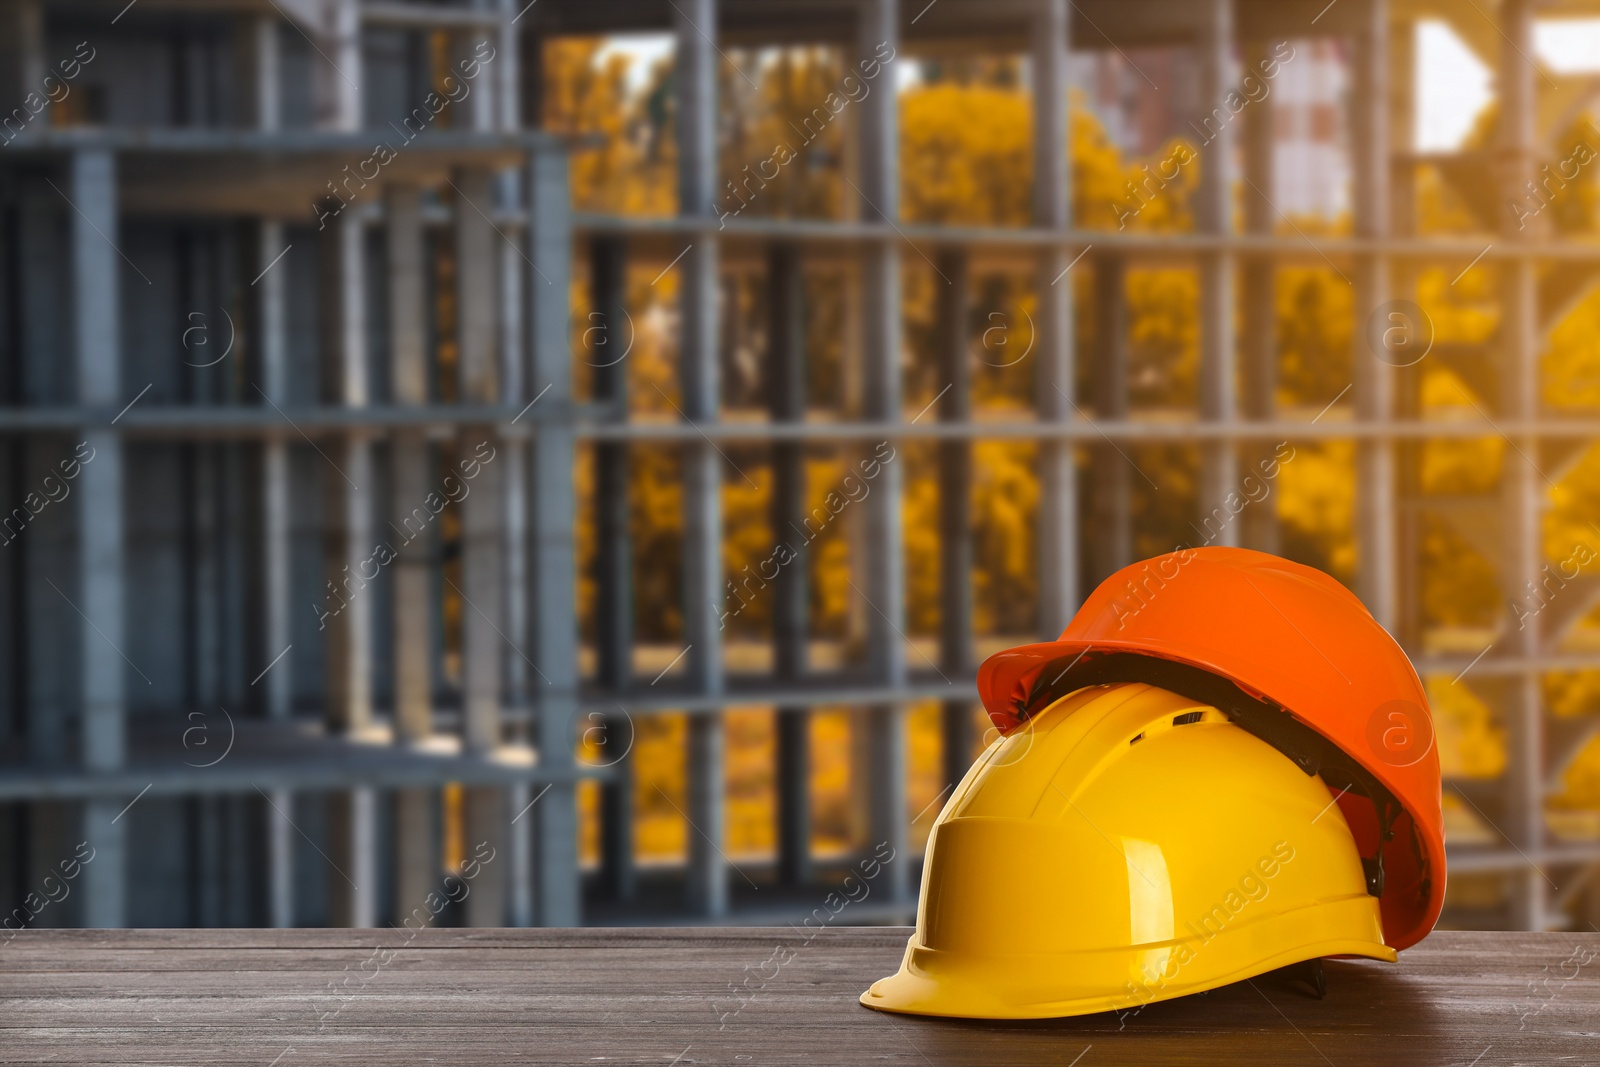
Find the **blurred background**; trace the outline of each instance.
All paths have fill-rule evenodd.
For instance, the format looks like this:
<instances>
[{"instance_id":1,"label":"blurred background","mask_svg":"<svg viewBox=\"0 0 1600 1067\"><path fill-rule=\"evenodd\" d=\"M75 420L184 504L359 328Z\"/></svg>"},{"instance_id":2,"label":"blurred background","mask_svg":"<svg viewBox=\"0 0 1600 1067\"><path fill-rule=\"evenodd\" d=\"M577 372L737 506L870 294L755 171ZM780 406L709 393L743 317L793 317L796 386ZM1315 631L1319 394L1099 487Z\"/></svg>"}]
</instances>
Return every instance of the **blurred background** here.
<instances>
[{"instance_id":1,"label":"blurred background","mask_svg":"<svg viewBox=\"0 0 1600 1067\"><path fill-rule=\"evenodd\" d=\"M996 649L1056 635L1089 590L1122 564L1190 544L1244 544L1324 569L1354 590L1411 655L1428 688L1446 781L1450 926L1557 929L1600 923L1600 227L1600 8L1579 0L246 0L0 0L0 902L16 926L525 925L911 921L923 845L941 800L992 734L976 701L975 666ZM869 890L843 907L823 903L854 870Z\"/></svg>"}]
</instances>

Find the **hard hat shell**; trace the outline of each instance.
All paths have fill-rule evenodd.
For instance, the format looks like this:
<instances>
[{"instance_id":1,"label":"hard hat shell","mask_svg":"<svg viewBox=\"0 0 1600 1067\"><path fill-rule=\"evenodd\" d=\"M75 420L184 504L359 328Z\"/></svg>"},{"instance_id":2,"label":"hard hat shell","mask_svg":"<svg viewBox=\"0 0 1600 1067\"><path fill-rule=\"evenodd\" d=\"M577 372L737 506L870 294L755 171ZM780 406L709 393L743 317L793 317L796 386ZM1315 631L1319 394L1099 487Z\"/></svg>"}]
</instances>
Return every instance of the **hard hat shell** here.
<instances>
[{"instance_id":1,"label":"hard hat shell","mask_svg":"<svg viewBox=\"0 0 1600 1067\"><path fill-rule=\"evenodd\" d=\"M874 984L860 999L865 1006L900 1012L978 1018L1039 1018L1126 1009L1224 985L1297 962L1338 954L1394 961L1395 951L1383 943L1378 901L1370 894L1354 838L1329 787L1217 710L1148 684L1126 683L1080 689L987 748L940 812L928 842L917 925L898 973Z\"/></svg>"},{"instance_id":2,"label":"hard hat shell","mask_svg":"<svg viewBox=\"0 0 1600 1067\"><path fill-rule=\"evenodd\" d=\"M1425 691L1404 652L1347 588L1320 571L1260 552L1223 546L1179 550L1121 569L1097 587L1057 641L1023 646L993 655L980 666L977 686L986 709L1002 735L1013 731L1055 696L1094 681L1148 681L1173 687L1169 676L1200 677L1205 699L1234 715L1233 703L1263 709L1257 734L1269 738L1296 730L1304 736L1300 744L1278 744L1308 771L1319 770L1329 779L1329 765L1344 759L1349 780L1337 803L1352 826L1361 856L1374 858L1386 943L1397 950L1411 946L1431 931L1442 907L1446 876L1439 761Z\"/></svg>"}]
</instances>

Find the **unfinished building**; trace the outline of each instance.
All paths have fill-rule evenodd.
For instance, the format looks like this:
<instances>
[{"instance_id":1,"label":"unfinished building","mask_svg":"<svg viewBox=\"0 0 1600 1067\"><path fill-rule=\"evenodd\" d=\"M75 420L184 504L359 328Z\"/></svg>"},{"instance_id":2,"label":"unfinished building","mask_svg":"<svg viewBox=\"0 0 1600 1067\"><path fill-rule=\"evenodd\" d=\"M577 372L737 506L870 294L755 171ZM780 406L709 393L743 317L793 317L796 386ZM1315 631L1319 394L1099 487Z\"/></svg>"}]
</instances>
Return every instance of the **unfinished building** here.
<instances>
[{"instance_id":1,"label":"unfinished building","mask_svg":"<svg viewBox=\"0 0 1600 1067\"><path fill-rule=\"evenodd\" d=\"M1055 637L1092 584L1134 557L1141 473L1126 453L1151 444L1192 449L1197 482L1183 507L1211 542L1281 548L1272 508L1207 521L1277 442L1347 442L1354 455L1354 588L1426 675L1467 685L1492 708L1508 755L1497 775L1450 778L1447 788L1487 831L1451 848L1452 872L1488 889L1450 904L1449 922L1540 929L1595 919L1600 842L1552 830L1546 805L1595 720L1550 712L1549 680L1600 668L1600 656L1563 640L1590 605L1583 574L1528 626L1523 592L1549 587L1544 525L1561 473L1600 433L1594 418L1549 411L1539 364L1547 331L1593 280L1596 247L1507 209L1563 150L1554 137L1588 88L1532 61L1535 16L1584 14L1582 4L1435 0L676 0L408 2L401 0L8 0L0 6L0 524L0 892L39 925L384 925L448 896L431 921L523 925L688 917L756 921L815 904L809 719L818 707L849 709L859 851L896 850L857 921L910 917L916 890L906 709L938 701L944 782L958 776L974 748L973 449L985 439L1032 442L1035 595L1031 636ZM839 208L830 218L729 213L719 97L741 70L728 51L824 45L883 87L921 57L1022 55L1030 102L1032 194L1024 225L957 225L904 219L897 94L875 91L850 104ZM1202 116L1282 41L1337 41L1348 61L1348 231L1306 235L1273 201L1276 123L1270 95L1207 129L1190 228L1163 234L1085 227L1073 215L1068 59L1179 49ZM727 452L757 447L770 471L770 529L807 522L807 451L826 446L865 463L879 443L934 443L938 475L938 628L926 651L908 635L904 464L879 462L847 522L860 648L839 663L817 661L808 552L792 548L770 577L769 651L758 670L728 667L724 484L742 477ZM550 40L632 33L671 35L676 211L666 217L573 211L567 161L588 142L540 130ZM1382 338L1411 329L1420 271L1492 269L1498 328L1479 346L1443 345L1428 358L1470 365L1493 402L1468 419L1429 418L1413 361ZM637 891L634 757L578 759L591 723L616 736L661 713L684 715L686 853L669 900ZM1351 381L1322 411L1279 405L1274 275L1301 263L1331 267L1351 288ZM1152 413L1131 402L1127 273L1153 261L1196 271L1199 370L1188 410ZM1422 18L1447 21L1496 70L1499 143L1450 156L1414 150L1415 27ZM623 363L591 360L576 391L573 294L606 330L629 320L629 267L676 277L674 420L633 418ZM677 574L681 641L658 659L640 655L628 489L636 449L673 448L682 507ZM981 276L1001 269L1032 278L1031 413L1001 420L975 412L971 379ZM1441 643L1423 606L1425 524L1454 524L1491 559L1506 609L1482 652ZM725 851L727 709L766 708L774 717L775 853L748 877ZM842 400L824 412L808 396L808 272L847 278ZM938 393L927 406L905 389L904 279L930 268L939 280ZM1492 486L1475 494L1428 492L1421 475L1427 441L1492 439L1510 447ZM1471 192L1482 232L1433 233L1417 215L1424 171ZM728 334L758 325L763 411L727 401ZM579 630L576 458L593 466L592 626ZM580 864L580 781L599 782L597 870ZM43 879L77 857L72 894L34 909ZM748 324L729 287L759 277L761 323ZM1079 315L1094 319L1093 343L1077 344Z\"/></svg>"}]
</instances>

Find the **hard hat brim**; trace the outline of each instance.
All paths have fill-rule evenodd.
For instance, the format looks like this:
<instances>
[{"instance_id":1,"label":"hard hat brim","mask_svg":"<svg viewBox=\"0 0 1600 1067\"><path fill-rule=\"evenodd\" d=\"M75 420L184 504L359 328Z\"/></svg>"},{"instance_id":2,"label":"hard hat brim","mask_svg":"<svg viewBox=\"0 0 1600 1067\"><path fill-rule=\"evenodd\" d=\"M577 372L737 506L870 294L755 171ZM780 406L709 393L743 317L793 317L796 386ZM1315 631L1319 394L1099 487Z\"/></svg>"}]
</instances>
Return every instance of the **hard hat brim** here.
<instances>
[{"instance_id":1,"label":"hard hat brim","mask_svg":"<svg viewBox=\"0 0 1600 1067\"><path fill-rule=\"evenodd\" d=\"M966 973L971 961L943 961L943 967L928 957L942 955L911 946L898 973L875 982L858 1000L864 1007L895 1013L957 1018L1030 1020L1124 1011L1229 985L1299 962L1332 956L1359 957L1395 963L1397 951L1380 943L1343 937L1294 944L1224 974L1151 984L1125 981L1122 991L1039 1001L1037 984L1028 979L1009 986L999 973ZM1104 960L1086 961L1096 970L1112 970L1125 976L1139 973L1140 950L1120 950L1102 954ZM1034 968L1003 963L995 972L1030 973ZM1266 939L1277 935L1261 930ZM928 966L939 966L936 975Z\"/></svg>"}]
</instances>

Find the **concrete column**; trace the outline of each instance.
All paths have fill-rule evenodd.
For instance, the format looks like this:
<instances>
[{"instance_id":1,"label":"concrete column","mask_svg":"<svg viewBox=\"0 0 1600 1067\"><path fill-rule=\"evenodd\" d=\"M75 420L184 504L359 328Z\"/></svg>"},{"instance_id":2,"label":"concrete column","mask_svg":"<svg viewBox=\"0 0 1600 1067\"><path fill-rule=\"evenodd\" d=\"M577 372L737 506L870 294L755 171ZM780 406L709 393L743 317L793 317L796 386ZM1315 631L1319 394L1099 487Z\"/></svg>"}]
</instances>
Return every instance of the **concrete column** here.
<instances>
[{"instance_id":1,"label":"concrete column","mask_svg":"<svg viewBox=\"0 0 1600 1067\"><path fill-rule=\"evenodd\" d=\"M335 927L370 928L377 925L377 894L378 882L376 826L376 791L370 787L363 786L328 795L329 813L329 852L337 869L329 872L332 905L331 922Z\"/></svg>"},{"instance_id":2,"label":"concrete column","mask_svg":"<svg viewBox=\"0 0 1600 1067\"><path fill-rule=\"evenodd\" d=\"M522 928L533 926L535 921L534 861L530 823L523 823L520 828L508 821L507 830L507 886L505 908L507 925ZM517 819L528 807L535 795L528 783L517 783L507 788L508 819Z\"/></svg>"},{"instance_id":3,"label":"concrete column","mask_svg":"<svg viewBox=\"0 0 1600 1067\"><path fill-rule=\"evenodd\" d=\"M287 439L275 434L263 443L263 492L266 622L263 645L258 651L261 674L258 684L265 688L264 701L269 718L286 719L291 713L293 662L291 655L278 659L290 645L291 554L290 549L290 471ZM273 404L287 404L287 267L281 262L272 267L286 249L282 222L264 218L259 225L258 271L264 271L256 285L259 290L262 388Z\"/></svg>"},{"instance_id":4,"label":"concrete column","mask_svg":"<svg viewBox=\"0 0 1600 1067\"><path fill-rule=\"evenodd\" d=\"M330 577L347 604L329 626L326 649L329 728L353 737L369 732L373 724L371 670L373 588L360 577L373 575L372 547L375 543L370 495L375 479L371 442L363 434L351 433L336 456L344 474L360 488L359 492L336 477L330 481L333 512L329 559ZM330 810L330 856L343 873L330 876L334 924L365 927L376 923L376 799L372 788L363 786L328 795ZM375 872L364 878L356 872Z\"/></svg>"},{"instance_id":5,"label":"concrete column","mask_svg":"<svg viewBox=\"0 0 1600 1067\"><path fill-rule=\"evenodd\" d=\"M964 438L941 439L938 446L939 479L940 589L941 598L940 653L941 670L952 679L969 677L974 670L972 569L973 561L971 489L972 485L972 444ZM967 250L952 248L939 254L939 271L949 279L949 290L940 303L939 373L935 385L942 391L937 414L942 423L964 423L972 416L970 354L971 282ZM972 705L966 700L948 700L942 706L944 785L958 784L970 764L974 740Z\"/></svg>"},{"instance_id":6,"label":"concrete column","mask_svg":"<svg viewBox=\"0 0 1600 1067\"><path fill-rule=\"evenodd\" d=\"M790 686L803 678L808 671L810 557L803 531L807 499L804 443L796 441L779 441L772 444L773 488L771 503L771 527L775 543L790 550L772 581L774 679ZM774 423L803 423L807 407L806 315L803 262L798 246L779 243L768 250L768 351L766 360L768 413ZM777 709L776 736L777 829L780 878L789 885L803 885L811 879L810 756L810 710L796 704Z\"/></svg>"},{"instance_id":7,"label":"concrete column","mask_svg":"<svg viewBox=\"0 0 1600 1067\"><path fill-rule=\"evenodd\" d=\"M83 465L76 488L78 524L78 570L77 607L82 616L79 637L81 661L81 760L89 771L114 771L125 759L126 687L124 573L124 464L121 435L115 428L89 427L81 432L93 452L93 461ZM113 413L124 404L120 370L120 257L115 245L119 227L116 157L108 150L86 149L74 152L69 161L72 202L73 321L78 402L83 408ZM85 867L83 921L88 927L113 927L125 924L124 822L114 821L129 799L113 797L84 803L84 833L101 861Z\"/></svg>"},{"instance_id":8,"label":"concrete column","mask_svg":"<svg viewBox=\"0 0 1600 1067\"><path fill-rule=\"evenodd\" d=\"M395 910L401 921L415 908L423 905L428 893L434 890L440 879L442 866L437 815L438 791L431 789L410 788L396 790L394 796L395 835L394 840L395 886Z\"/></svg>"},{"instance_id":9,"label":"concrete column","mask_svg":"<svg viewBox=\"0 0 1600 1067\"><path fill-rule=\"evenodd\" d=\"M913 900L914 891L910 876L916 858L908 851L909 829L906 718L904 704L882 704L868 707L859 712L851 727L862 731L854 774L864 770L872 775L865 791L865 837L855 843L862 853L871 853L885 843L893 849L896 861L887 865L882 876L888 902L908 906Z\"/></svg>"},{"instance_id":10,"label":"concrete column","mask_svg":"<svg viewBox=\"0 0 1600 1067\"><path fill-rule=\"evenodd\" d=\"M432 489L428 445L424 433L403 429L392 436L390 446L392 514L388 531L398 555L393 566L394 611L393 615L395 728L397 739L410 743L422 741L432 734L431 621L433 612L431 550L434 543L434 529L424 499ZM420 190L412 186L393 186L386 192L387 268L392 401L398 405L422 406L429 401L424 240L420 209ZM438 863L431 862L429 877Z\"/></svg>"},{"instance_id":11,"label":"concrete column","mask_svg":"<svg viewBox=\"0 0 1600 1067\"><path fill-rule=\"evenodd\" d=\"M514 427L500 438L500 462L504 620L507 642L513 650L529 649L532 629L529 560L528 435L524 428ZM520 409L533 395L527 391L524 260L520 249L503 238L495 243L499 254L499 378L501 403ZM530 927L537 921L533 847L533 819L515 823L535 797L529 783L518 783L505 790L506 814L505 922L514 927ZM502 656L503 706L531 711L530 690L539 680L521 653ZM513 205L520 200L520 177L514 169L497 176L502 198ZM515 63L515 30L502 32L499 55Z\"/></svg>"},{"instance_id":12,"label":"concrete column","mask_svg":"<svg viewBox=\"0 0 1600 1067\"><path fill-rule=\"evenodd\" d=\"M883 464L872 493L861 502L865 556L854 565L855 579L867 599L867 661L872 681L895 688L906 683L905 588L901 517L902 461ZM863 246L863 298L862 414L868 420L896 423L902 420L901 345L901 271L899 238L892 233ZM905 781L906 744L903 709L892 704L866 710L853 725L864 730L862 755L873 770L867 783L868 849L885 840L903 856L908 826ZM860 107L861 215L864 221L894 223L898 218L898 103L894 92L867 96ZM900 51L898 0L869 0L859 8L857 59L878 55L881 47ZM909 862L888 865L885 888L892 902L909 898ZM884 84L893 85L894 71L889 70Z\"/></svg>"},{"instance_id":13,"label":"concrete column","mask_svg":"<svg viewBox=\"0 0 1600 1067\"><path fill-rule=\"evenodd\" d=\"M294 877L293 858L295 831L290 815L294 802L294 795L290 790L276 789L270 793L270 801L265 808L265 818L267 830L268 890L268 921L273 928L289 928L294 926Z\"/></svg>"},{"instance_id":14,"label":"concrete column","mask_svg":"<svg viewBox=\"0 0 1600 1067\"><path fill-rule=\"evenodd\" d=\"M1041 0L1033 37L1034 103L1034 223L1038 226L1061 231L1071 226L1071 173L1068 136L1068 70L1069 19L1068 0ZM1038 633L1047 640L1057 637L1078 607L1079 540L1076 472L1073 447L1068 441L1042 441L1038 447L1040 494L1038 522L1039 572ZM1041 423L1066 423L1074 420L1075 384L1073 341L1072 278L1068 270L1074 253L1066 244L1054 245L1041 254L1038 277L1039 307L1035 375L1036 414Z\"/></svg>"},{"instance_id":15,"label":"concrete column","mask_svg":"<svg viewBox=\"0 0 1600 1067\"><path fill-rule=\"evenodd\" d=\"M633 630L633 596L629 485L629 449L624 441L596 442L595 446L597 682L603 687L619 693L628 689L632 678ZM594 343L587 357L593 368L594 402L614 408L614 422L627 422L627 348L632 339L625 307L626 275L626 245L620 238L596 238L590 248L590 324L586 333ZM635 891L633 813L633 779L631 755L614 762L615 752L608 752L602 762L611 764L612 779L602 786L602 870L609 892L618 899L630 899ZM621 721L611 721L604 732L608 743L631 732Z\"/></svg>"},{"instance_id":16,"label":"concrete column","mask_svg":"<svg viewBox=\"0 0 1600 1067\"><path fill-rule=\"evenodd\" d=\"M113 429L90 429L85 433L95 453L95 461L84 465L78 489L80 525L79 535L80 601L85 620L82 629L83 712L82 755L86 767L114 770L124 759L124 646L123 467L121 436ZM73 191L72 240L75 303L73 316L79 403L85 407L115 410L123 404L120 369L120 261L113 242L118 231L116 156L105 150L80 150L71 157L71 186Z\"/></svg>"},{"instance_id":17,"label":"concrete column","mask_svg":"<svg viewBox=\"0 0 1600 1067\"><path fill-rule=\"evenodd\" d=\"M328 511L327 563L330 603L344 602L338 614L326 621L327 718L330 728L352 736L368 732L372 726L372 638L374 589L370 585L378 570L372 496L376 480L371 439L367 430L350 430L333 453L339 469L325 474ZM358 408L368 405L365 234L358 213L343 214L330 234L332 275L330 336L336 345L338 398L345 407ZM370 786L329 795L331 857L338 870L329 875L335 924L368 927L376 922L376 797Z\"/></svg>"},{"instance_id":18,"label":"concrete column","mask_svg":"<svg viewBox=\"0 0 1600 1067\"><path fill-rule=\"evenodd\" d=\"M897 686L905 682L907 651L904 646L904 574L900 523L902 463L885 464L872 494L863 501L868 556L856 579L869 601L868 644L869 670L875 682ZM902 418L901 351L901 290L899 238L892 234L864 246L864 349L862 393L863 417L873 421L896 422ZM880 93L867 97L861 104L861 214L867 222L895 222L898 218L898 110L894 93ZM872 56L881 43L899 50L897 0L869 0L860 9L857 49L859 57Z\"/></svg>"},{"instance_id":19,"label":"concrete column","mask_svg":"<svg viewBox=\"0 0 1600 1067\"><path fill-rule=\"evenodd\" d=\"M574 612L575 577L571 538L575 508L573 486L574 439L570 427L543 419L534 421L533 502L530 559L533 590L531 615L536 622L532 656L544 675L538 687L536 740L542 767L557 779L574 771L574 723L577 707L577 636ZM543 402L555 407L572 401L568 296L572 239L567 157L558 150L534 152L528 173L531 198L530 261L538 268L529 275L533 359L532 392L548 389ZM532 811L537 821L536 870L539 924L547 926L575 926L581 921L575 789L571 781L556 780Z\"/></svg>"},{"instance_id":20,"label":"concrete column","mask_svg":"<svg viewBox=\"0 0 1600 1067\"><path fill-rule=\"evenodd\" d=\"M326 125L341 131L355 131L361 128L363 121L360 87L363 83L360 0L329 0L327 9L328 25L324 46L330 59L330 64L316 66L326 85Z\"/></svg>"},{"instance_id":21,"label":"concrete column","mask_svg":"<svg viewBox=\"0 0 1600 1067\"><path fill-rule=\"evenodd\" d=\"M684 635L691 686L703 692L720 692L724 684L719 617L724 594L721 560L721 455L706 441L684 446ZM716 66L717 6L714 0L688 0L675 6L679 104L679 195L683 215L703 218L711 214L716 182ZM720 834L723 822L722 716L716 711L694 715L690 728L689 767L691 830L689 889L693 908L709 916L723 915L727 906L727 875ZM718 419L720 402L717 329L718 247L714 236L699 235L679 265L682 288L680 368L683 412L688 420L702 426Z\"/></svg>"},{"instance_id":22,"label":"concrete column","mask_svg":"<svg viewBox=\"0 0 1600 1067\"><path fill-rule=\"evenodd\" d=\"M255 74L253 100L255 108L257 130L274 131L281 127L281 105L282 93L279 31L280 20L273 15L263 15L256 18L252 26L253 65Z\"/></svg>"},{"instance_id":23,"label":"concrete column","mask_svg":"<svg viewBox=\"0 0 1600 1067\"><path fill-rule=\"evenodd\" d=\"M501 239L486 215L494 209L493 178L488 171L474 168L458 170L453 182L459 191L453 217L457 264L460 396L466 403L489 404L499 403L499 341L500 326L495 303L496 242Z\"/></svg>"},{"instance_id":24,"label":"concrete column","mask_svg":"<svg viewBox=\"0 0 1600 1067\"><path fill-rule=\"evenodd\" d=\"M688 811L692 824L689 828L690 862L688 873L688 893L691 906L704 915L714 917L725 915L730 907L726 862L722 851L726 827L725 804L725 732L720 714L691 714L688 725Z\"/></svg>"},{"instance_id":25,"label":"concrete column","mask_svg":"<svg viewBox=\"0 0 1600 1067\"><path fill-rule=\"evenodd\" d=\"M372 716L371 654L372 592L369 587L376 565L372 560L375 538L371 511L374 480L371 440L367 430L350 430L336 453L337 468L326 476L330 519L327 557L330 603L345 602L339 613L326 621L329 725L348 733L362 733L370 727ZM332 235L338 288L332 295L335 320L331 334L336 339L340 401L349 408L368 405L365 253L363 226L355 212L342 216Z\"/></svg>"},{"instance_id":26,"label":"concrete column","mask_svg":"<svg viewBox=\"0 0 1600 1067\"><path fill-rule=\"evenodd\" d=\"M492 424L464 428L458 447L459 461L477 472L461 504L462 546L464 744L467 750L485 756L501 745L502 672L504 637L501 467L497 456L506 443L498 440ZM496 232L485 215L493 205L492 177L486 170L460 170L454 180L459 194L454 213L458 318L460 397L465 404L492 405L500 403L499 321L495 308ZM502 788L474 787L467 790L467 826L473 847L485 841L499 853L506 849L506 798ZM506 864L485 868L467 902L467 919L473 925L505 925Z\"/></svg>"},{"instance_id":27,"label":"concrete column","mask_svg":"<svg viewBox=\"0 0 1600 1067\"><path fill-rule=\"evenodd\" d=\"M263 443L263 494L266 620L264 645L259 651L267 715L282 722L292 715L293 660L290 645L291 548L290 531L291 488L288 442L276 434ZM267 825L268 909L271 924L282 929L294 925L293 829L289 814L294 804L294 794L288 790L275 790L262 815ZM264 392L280 407L287 399L287 269L281 265L259 279ZM261 221L260 268L265 270L284 249L283 224L270 219Z\"/></svg>"},{"instance_id":28,"label":"concrete column","mask_svg":"<svg viewBox=\"0 0 1600 1067\"><path fill-rule=\"evenodd\" d=\"M1199 257L1201 288L1201 351L1199 381L1200 418L1211 423L1231 423L1236 417L1235 372L1236 355L1234 255L1228 252L1208 252ZM1200 147L1203 162L1196 221L1203 232L1224 235L1233 233L1234 123L1207 130L1211 138ZM1238 490L1235 443L1225 440L1203 444L1198 514L1201 527L1215 545L1238 545L1240 536L1239 523L1233 520L1224 501ZM1200 99L1205 110L1220 106L1233 84L1233 0L1206 0L1198 39ZM1213 520L1209 529L1205 520L1219 510L1226 521Z\"/></svg>"},{"instance_id":29,"label":"concrete column","mask_svg":"<svg viewBox=\"0 0 1600 1067\"><path fill-rule=\"evenodd\" d=\"M1499 13L1504 41L1499 65L1502 197L1518 200L1525 183L1536 176L1537 73L1532 63L1534 4L1529 0L1508 0ZM1507 817L1500 828L1524 855L1537 857L1544 844L1543 714L1540 673L1530 670L1508 681L1505 716L1511 743L1505 784L1509 790ZM1504 262L1503 316L1500 347L1506 361L1500 376L1500 417L1510 420L1533 420L1539 416L1538 361L1541 342L1536 268L1532 258L1524 256ZM1545 498L1544 478L1533 466L1539 454L1537 437L1519 434L1501 464L1505 558L1502 567L1507 602L1516 602L1539 577L1542 566L1542 510ZM1531 865L1508 876L1514 927L1528 931L1545 928L1545 884L1540 871ZM1511 618L1501 655L1534 656L1540 651L1539 626L1518 627ZM1534 227L1518 231L1512 212L1502 212L1501 242L1526 245L1536 235Z\"/></svg>"},{"instance_id":30,"label":"concrete column","mask_svg":"<svg viewBox=\"0 0 1600 1067\"><path fill-rule=\"evenodd\" d=\"M396 431L389 440L391 514L387 531L398 556L392 564L393 600L394 727L396 740L403 744L420 744L432 735L432 624L434 612L432 552L437 534L424 498L433 490L429 446L424 433L406 429ZM415 186L395 185L386 190L388 318L391 400L396 405L424 406L430 398L427 342L425 241L420 209L422 192ZM425 788L408 788L395 791L394 814L395 825L396 911L401 917L422 904L439 879L441 862L435 815L437 791Z\"/></svg>"},{"instance_id":31,"label":"concrete column","mask_svg":"<svg viewBox=\"0 0 1600 1067\"><path fill-rule=\"evenodd\" d=\"M525 426L516 425L503 437L502 498L504 589L504 611L506 639L512 649L526 649L530 634L527 545L528 523L527 471L528 439ZM495 244L499 254L499 313L500 403L520 411L533 397L527 390L524 262L521 251L509 240L501 239ZM537 679L521 655L502 655L505 707L527 709L529 688ZM510 184L517 195L510 198L511 204L520 201L519 182L501 174L500 185Z\"/></svg>"},{"instance_id":32,"label":"concrete column","mask_svg":"<svg viewBox=\"0 0 1600 1067\"><path fill-rule=\"evenodd\" d=\"M1242 347L1243 355L1241 407L1246 418L1257 421L1272 421L1275 411L1277 342L1274 267L1271 256L1250 257L1241 267L1243 315ZM1241 116L1244 167L1247 180L1240 188L1246 232L1270 237L1277 218L1270 200L1275 182L1274 151L1275 95L1270 93L1251 102ZM1245 547L1276 553L1280 547L1277 514L1279 486L1272 483L1270 496L1246 506L1240 516L1240 543ZM1243 476L1261 479L1262 464L1271 462L1277 442L1252 441L1240 448L1245 460ZM1270 56L1270 45L1253 41L1247 51L1247 66L1255 68ZM1356 361L1371 355L1358 350Z\"/></svg>"},{"instance_id":33,"label":"concrete column","mask_svg":"<svg viewBox=\"0 0 1600 1067\"><path fill-rule=\"evenodd\" d=\"M520 29L516 21L525 6L517 0L499 0L499 8L502 14L502 20L497 32L495 70L498 128L507 132L520 129L522 121L520 102ZM531 116L536 124L537 116Z\"/></svg>"},{"instance_id":34,"label":"concrete column","mask_svg":"<svg viewBox=\"0 0 1600 1067\"><path fill-rule=\"evenodd\" d=\"M507 789L492 787L473 787L465 790L467 846L470 853L486 843L502 861L484 866L474 882L465 903L465 922L470 927L500 927L508 924L508 894L511 854ZM491 874L497 866L502 873Z\"/></svg>"}]
</instances>

